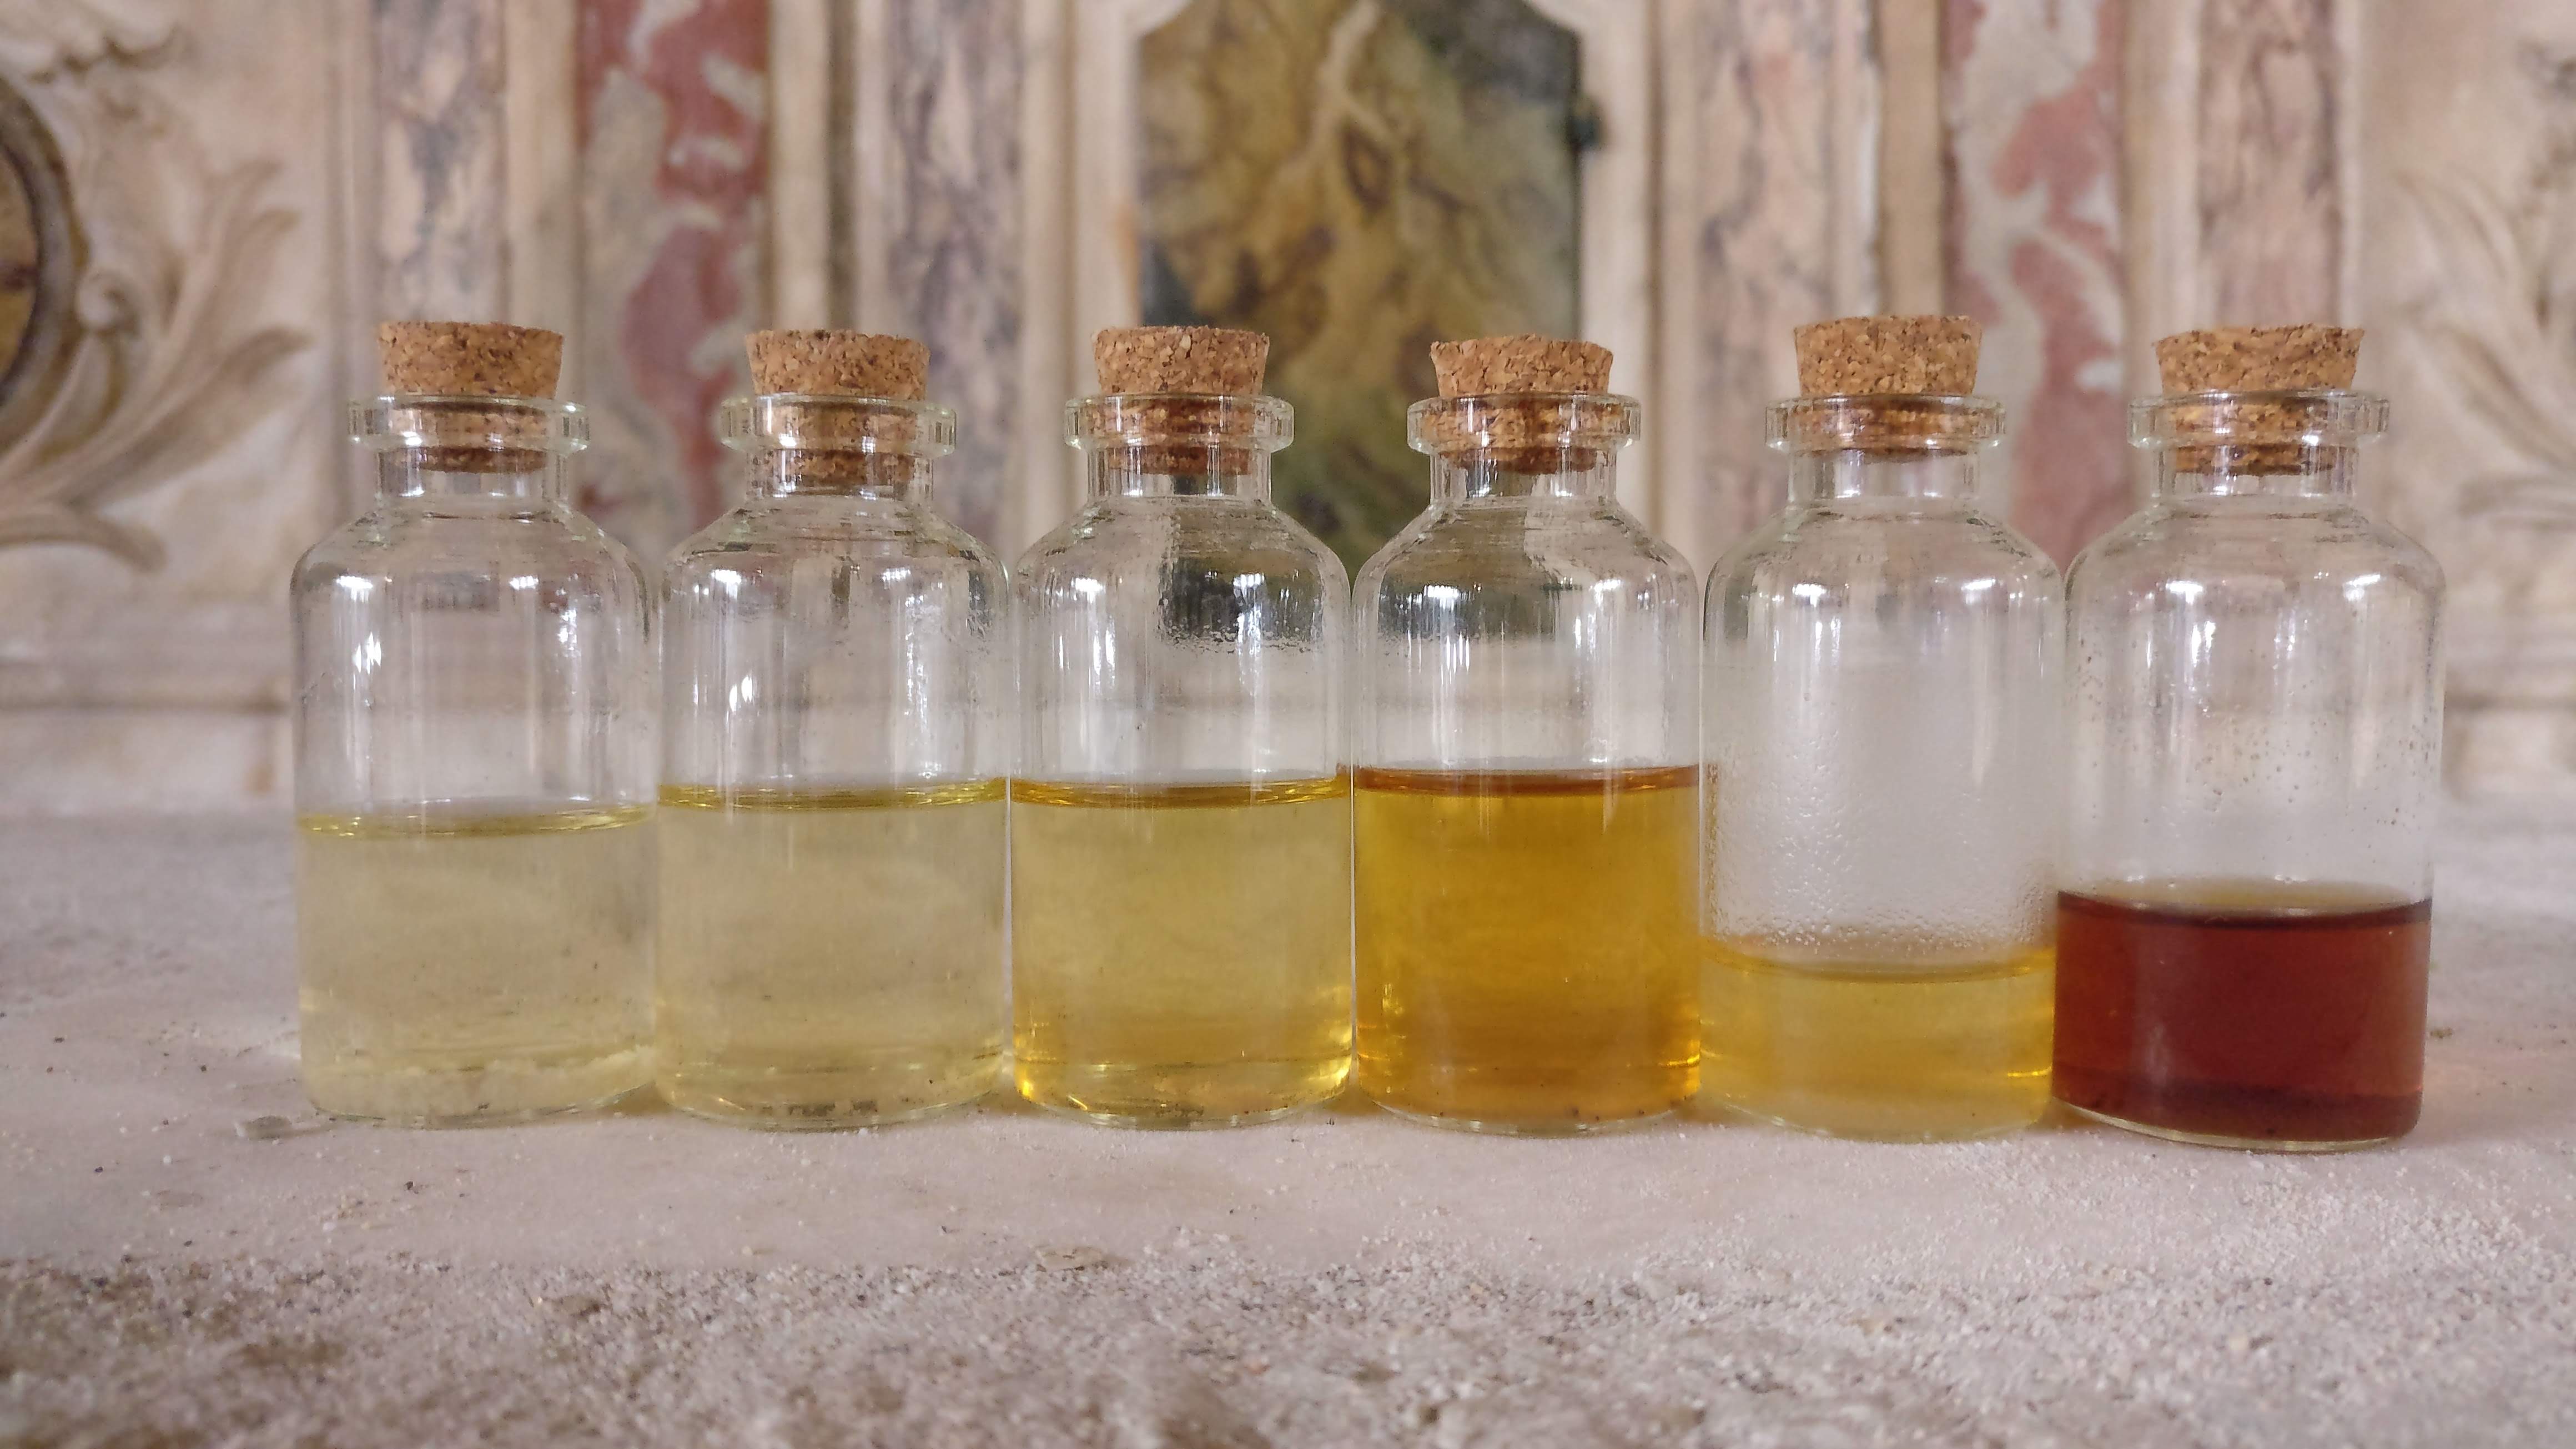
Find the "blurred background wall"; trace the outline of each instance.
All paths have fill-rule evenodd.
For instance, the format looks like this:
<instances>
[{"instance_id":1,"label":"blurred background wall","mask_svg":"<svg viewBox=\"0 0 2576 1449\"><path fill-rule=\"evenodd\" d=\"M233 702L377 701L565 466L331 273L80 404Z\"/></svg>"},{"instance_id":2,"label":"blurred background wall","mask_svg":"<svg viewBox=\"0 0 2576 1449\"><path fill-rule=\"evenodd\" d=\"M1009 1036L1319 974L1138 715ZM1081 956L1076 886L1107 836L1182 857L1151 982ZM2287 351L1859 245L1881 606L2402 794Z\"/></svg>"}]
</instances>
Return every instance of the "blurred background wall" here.
<instances>
[{"instance_id":1,"label":"blurred background wall","mask_svg":"<svg viewBox=\"0 0 2576 1449\"><path fill-rule=\"evenodd\" d=\"M1355 560L1419 506L1422 473L1398 443L1402 405L1428 391L1427 341L1502 330L1576 331L1610 345L1652 420L1623 489L1703 569L1782 489L1761 442L1762 405L1793 388L1789 327L1844 312L1962 310L1987 324L1983 386L2011 409L1996 481L2018 523L2063 560L2137 501L2143 476L2123 442L2123 400L2152 389L2151 340L2195 324L2327 319L2369 327L2362 382L2395 397L2397 427L2370 461L2369 501L2432 546L2451 574L2449 771L2464 792L2576 795L2576 0L2447 4L2359 0L0 0L0 810L63 811L284 803L285 577L300 549L361 507L372 482L343 437L343 403L375 387L368 329L381 316L499 318L563 330L566 395L596 410L582 502L628 542L655 554L718 511L734 486L708 424L717 401L745 387L739 336L758 325L852 325L924 336L965 438L940 490L944 507L1013 554L1072 506L1060 401L1090 387L1090 330L1136 319L1258 325L1274 335L1273 387L1300 406L1282 499Z\"/></svg>"}]
</instances>

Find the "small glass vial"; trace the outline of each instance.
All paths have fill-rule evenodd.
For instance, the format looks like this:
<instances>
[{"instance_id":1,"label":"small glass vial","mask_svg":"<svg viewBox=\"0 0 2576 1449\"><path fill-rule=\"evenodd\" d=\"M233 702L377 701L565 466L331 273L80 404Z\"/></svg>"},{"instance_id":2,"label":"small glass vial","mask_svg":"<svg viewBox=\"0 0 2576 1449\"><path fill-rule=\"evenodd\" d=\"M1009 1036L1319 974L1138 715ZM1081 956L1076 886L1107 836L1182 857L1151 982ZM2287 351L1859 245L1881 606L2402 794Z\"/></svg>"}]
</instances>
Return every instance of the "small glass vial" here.
<instances>
[{"instance_id":1,"label":"small glass vial","mask_svg":"<svg viewBox=\"0 0 2576 1449\"><path fill-rule=\"evenodd\" d=\"M501 1122L605 1104L647 1084L652 939L653 657L648 587L632 555L567 504L567 458L587 443L587 417L551 399L562 343L555 333L490 324L388 323L378 331L388 395L352 405L355 440L376 453L379 489L374 507L308 552L293 576L299 1000L303 1078L313 1104L332 1115L422 1127Z\"/></svg>"},{"instance_id":2,"label":"small glass vial","mask_svg":"<svg viewBox=\"0 0 2576 1449\"><path fill-rule=\"evenodd\" d=\"M1410 441L1431 459L1431 506L1363 567L1356 587L1355 736L1359 1082L1381 1106L1437 1125L1505 1134L1576 1134L1644 1122L1675 1111L1694 1091L1698 1050L1693 950L1697 821L1695 580L1687 564L1615 501L1616 457L1638 431L1638 403L1606 392L1610 353L1592 344L1516 336L1432 347L1441 394L1410 409Z\"/></svg>"},{"instance_id":3,"label":"small glass vial","mask_svg":"<svg viewBox=\"0 0 2576 1449\"><path fill-rule=\"evenodd\" d=\"M2030 1125L2048 1106L2063 600L2060 573L2038 549L1980 507L1979 462L2001 436L2000 405L1974 395L1980 329L1968 318L1864 317L1805 326L1795 334L1804 396L1771 409L1771 444L1791 457L1789 506L1736 545L1712 570L1707 604L1703 720L1708 778L1702 1088L1710 1102L1778 1124L1844 1137L1918 1141L1979 1137Z\"/></svg>"},{"instance_id":4,"label":"small glass vial","mask_svg":"<svg viewBox=\"0 0 2576 1449\"><path fill-rule=\"evenodd\" d=\"M677 549L666 569L660 938L656 1019L661 1093L683 1110L763 1128L836 1128L909 1120L975 1100L991 1089L1003 1054L1008 582L996 557L929 506L933 462L953 449L954 413L923 400L928 350L913 339L807 331L755 333L747 343L758 396L728 401L720 419L725 442L745 456L746 499Z\"/></svg>"},{"instance_id":5,"label":"small glass vial","mask_svg":"<svg viewBox=\"0 0 2576 1449\"><path fill-rule=\"evenodd\" d=\"M2353 504L2358 449L2385 427L2385 400L2351 391L2360 332L2303 326L2185 333L2157 344L2167 396L2132 405L2131 439L2156 455L2156 494L2147 507L2085 549L2070 574L2071 762L2064 891L2060 898L2055 1092L2073 1108L2110 1123L2177 1140L2268 1150L2333 1150L2392 1140L2414 1126L2420 1109L2431 910L2431 825L2439 787L2441 570L2424 549Z\"/></svg>"},{"instance_id":6,"label":"small glass vial","mask_svg":"<svg viewBox=\"0 0 2576 1449\"><path fill-rule=\"evenodd\" d=\"M1021 768L1011 785L1014 1059L1019 1091L1034 1104L1112 1126L1194 1128L1261 1122L1335 1097L1350 1070L1350 789L1342 767L1340 698L1347 576L1329 551L1270 502L1270 455L1290 440L1289 406L1259 393L1268 343L1262 335L1203 327L1104 330L1094 347L1104 394L1069 404L1069 439L1081 450L1089 499L1070 522L1031 547L1015 574L1021 633Z\"/></svg>"}]
</instances>

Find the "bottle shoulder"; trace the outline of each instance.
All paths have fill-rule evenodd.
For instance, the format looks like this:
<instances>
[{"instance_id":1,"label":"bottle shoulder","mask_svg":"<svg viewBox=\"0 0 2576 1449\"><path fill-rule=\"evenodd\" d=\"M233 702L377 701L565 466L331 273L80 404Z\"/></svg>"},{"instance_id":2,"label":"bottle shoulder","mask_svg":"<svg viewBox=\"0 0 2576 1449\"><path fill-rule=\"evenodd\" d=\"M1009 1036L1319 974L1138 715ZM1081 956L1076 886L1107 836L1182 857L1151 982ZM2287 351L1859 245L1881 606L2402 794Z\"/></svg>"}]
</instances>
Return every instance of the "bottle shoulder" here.
<instances>
[{"instance_id":1,"label":"bottle shoulder","mask_svg":"<svg viewBox=\"0 0 2576 1449\"><path fill-rule=\"evenodd\" d=\"M817 507L781 508L746 502L722 515L678 545L666 559L666 571L673 577L702 574L714 568L838 559L880 567L910 563L952 563L999 578L1005 569L997 554L970 533L930 509L914 506L873 509Z\"/></svg>"},{"instance_id":2,"label":"bottle shoulder","mask_svg":"<svg viewBox=\"0 0 2576 1449\"><path fill-rule=\"evenodd\" d=\"M317 541L300 559L293 575L299 591L341 576L392 579L421 574L453 578L483 575L644 582L645 572L640 557L586 516L566 508L525 515L456 515L390 510L379 504Z\"/></svg>"},{"instance_id":3,"label":"bottle shoulder","mask_svg":"<svg viewBox=\"0 0 2576 1449\"><path fill-rule=\"evenodd\" d=\"M1022 591L1057 592L1083 579L1119 586L1178 573L1226 572L1261 576L1269 585L1326 587L1337 592L1347 588L1347 574L1337 556L1314 535L1272 504L1250 500L1193 497L1123 497L1094 500L1027 550L1011 571Z\"/></svg>"},{"instance_id":4,"label":"bottle shoulder","mask_svg":"<svg viewBox=\"0 0 2576 1449\"><path fill-rule=\"evenodd\" d=\"M2440 563L2413 538L2348 503L2290 509L2255 507L2180 507L2161 499L2137 512L2086 547L2070 569L2070 593L2078 597L2154 592L2176 581L2211 585L2297 583L2399 588L2437 597L2445 586Z\"/></svg>"},{"instance_id":5,"label":"bottle shoulder","mask_svg":"<svg viewBox=\"0 0 2576 1449\"><path fill-rule=\"evenodd\" d=\"M1861 582L1988 588L2002 580L2018 595L2053 597L2063 589L2062 572L2048 555L2002 520L1972 508L1913 513L1864 513L1794 507L1771 516L1730 547L1711 570L1710 597L1783 591L1800 585L1835 587Z\"/></svg>"},{"instance_id":6,"label":"bottle shoulder","mask_svg":"<svg viewBox=\"0 0 2576 1449\"><path fill-rule=\"evenodd\" d=\"M1586 507L1541 511L1505 507L1435 506L1420 515L1361 567L1354 589L1365 598L1419 593L1430 588L1543 591L1594 589L1696 592L1696 576L1685 557L1615 503L1586 501Z\"/></svg>"}]
</instances>

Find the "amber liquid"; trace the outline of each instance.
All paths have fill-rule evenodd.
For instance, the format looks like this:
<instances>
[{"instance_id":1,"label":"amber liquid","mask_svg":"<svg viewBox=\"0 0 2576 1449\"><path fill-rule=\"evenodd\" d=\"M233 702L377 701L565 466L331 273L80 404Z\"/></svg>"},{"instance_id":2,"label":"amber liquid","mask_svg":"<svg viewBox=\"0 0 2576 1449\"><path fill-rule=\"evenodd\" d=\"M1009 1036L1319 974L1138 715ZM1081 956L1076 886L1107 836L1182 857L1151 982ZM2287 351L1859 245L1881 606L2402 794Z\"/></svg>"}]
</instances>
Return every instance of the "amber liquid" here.
<instances>
[{"instance_id":1,"label":"amber liquid","mask_svg":"<svg viewBox=\"0 0 2576 1449\"><path fill-rule=\"evenodd\" d=\"M730 790L691 785L665 785L659 822L662 888L657 976L658 1077L664 1097L682 1109L754 1126L788 1128L863 1126L915 1118L981 1097L998 1076L1004 1015L1005 788L999 779L830 791Z\"/></svg>"},{"instance_id":2,"label":"amber liquid","mask_svg":"<svg viewBox=\"0 0 2576 1449\"><path fill-rule=\"evenodd\" d=\"M1711 941L1702 989L1702 1093L1707 1098L1765 1120L1827 1135L1898 1141L1956 1140L2016 1130L2040 1119L2050 1095L2053 954L2046 944L1979 955L1932 957L1899 943L1859 939L1794 951L1761 941Z\"/></svg>"},{"instance_id":3,"label":"amber liquid","mask_svg":"<svg viewBox=\"0 0 2576 1449\"><path fill-rule=\"evenodd\" d=\"M2120 1125L2192 1141L2283 1149L2353 1147L2400 1136L2415 1124L2420 1108L2431 903L2357 886L2217 880L2149 883L2103 894L2061 894L2054 1091L2068 1105Z\"/></svg>"},{"instance_id":4,"label":"amber liquid","mask_svg":"<svg viewBox=\"0 0 2576 1449\"><path fill-rule=\"evenodd\" d=\"M1358 1079L1382 1106L1445 1125L1511 1133L1574 1133L1646 1120L1672 1112L1695 1093L1699 1053L1694 909L1698 769L1689 767L1565 772L1362 770L1357 773Z\"/></svg>"},{"instance_id":5,"label":"amber liquid","mask_svg":"<svg viewBox=\"0 0 2576 1449\"><path fill-rule=\"evenodd\" d=\"M1346 776L1278 781L1123 785L1014 780L1011 784L1014 1070L1021 1095L1038 1105L1109 1125L1166 1128L1222 1127L1265 1120L1335 1097L1349 1076L1351 1039L1350 792Z\"/></svg>"}]
</instances>

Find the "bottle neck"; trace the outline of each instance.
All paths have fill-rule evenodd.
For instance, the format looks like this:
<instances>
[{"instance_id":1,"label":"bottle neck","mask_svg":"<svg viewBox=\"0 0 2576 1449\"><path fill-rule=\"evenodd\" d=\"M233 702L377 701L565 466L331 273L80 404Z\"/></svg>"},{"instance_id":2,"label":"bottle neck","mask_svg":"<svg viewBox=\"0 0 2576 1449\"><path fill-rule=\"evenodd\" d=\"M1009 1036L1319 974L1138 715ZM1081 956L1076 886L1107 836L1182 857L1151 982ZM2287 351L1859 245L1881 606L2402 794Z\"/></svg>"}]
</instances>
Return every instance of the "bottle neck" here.
<instances>
[{"instance_id":1,"label":"bottle neck","mask_svg":"<svg viewBox=\"0 0 2576 1449\"><path fill-rule=\"evenodd\" d=\"M541 513L562 505L568 497L568 471L563 455L530 449L501 451L428 447L395 448L378 454L378 488L380 497L396 505L437 513L516 515Z\"/></svg>"},{"instance_id":2,"label":"bottle neck","mask_svg":"<svg viewBox=\"0 0 2576 1449\"><path fill-rule=\"evenodd\" d=\"M2351 496L2357 483L2359 450L2355 445L2264 444L2229 446L2182 444L2157 448L2155 491L2158 495L2185 498L2265 497L2320 499Z\"/></svg>"},{"instance_id":3,"label":"bottle neck","mask_svg":"<svg viewBox=\"0 0 2576 1449\"><path fill-rule=\"evenodd\" d=\"M1096 499L1115 497L1221 497L1266 503L1270 495L1270 456L1265 449L1253 446L1191 444L1096 445L1083 448L1087 498Z\"/></svg>"},{"instance_id":4,"label":"bottle neck","mask_svg":"<svg viewBox=\"0 0 2576 1449\"><path fill-rule=\"evenodd\" d=\"M1541 449L1483 449L1431 455L1431 494L1435 504L1605 498L1614 497L1617 475L1614 451L1606 448L1549 448Z\"/></svg>"},{"instance_id":5,"label":"bottle neck","mask_svg":"<svg viewBox=\"0 0 2576 1449\"><path fill-rule=\"evenodd\" d=\"M1842 500L1883 500L1892 502L1966 506L1977 498L1980 456L1974 452L1922 449L1885 450L1845 449L1794 454L1791 470L1791 496L1793 503L1814 504Z\"/></svg>"},{"instance_id":6,"label":"bottle neck","mask_svg":"<svg viewBox=\"0 0 2576 1449\"><path fill-rule=\"evenodd\" d=\"M755 499L799 497L843 497L911 503L926 502L931 480L931 459L914 454L782 449L765 449L750 454L746 465L747 495Z\"/></svg>"}]
</instances>

